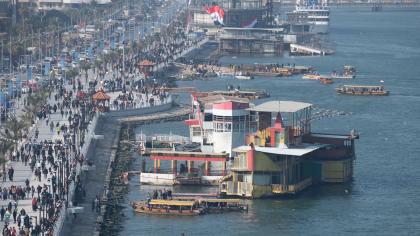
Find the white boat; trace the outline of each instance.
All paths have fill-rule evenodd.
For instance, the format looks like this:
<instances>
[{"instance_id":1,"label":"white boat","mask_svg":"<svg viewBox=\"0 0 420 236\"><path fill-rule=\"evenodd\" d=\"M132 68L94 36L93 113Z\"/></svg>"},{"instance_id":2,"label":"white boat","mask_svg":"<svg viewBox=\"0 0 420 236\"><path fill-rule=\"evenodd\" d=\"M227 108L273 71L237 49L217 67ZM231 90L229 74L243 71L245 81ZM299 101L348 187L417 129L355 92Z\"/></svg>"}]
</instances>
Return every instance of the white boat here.
<instances>
[{"instance_id":1,"label":"white boat","mask_svg":"<svg viewBox=\"0 0 420 236\"><path fill-rule=\"evenodd\" d=\"M235 78L239 80L250 80L255 78L253 76L241 75L236 75Z\"/></svg>"},{"instance_id":2,"label":"white boat","mask_svg":"<svg viewBox=\"0 0 420 236\"><path fill-rule=\"evenodd\" d=\"M311 4L304 0L303 5L297 5L295 11L293 12L302 13L306 13L308 22L310 25L310 32L318 34L324 34L328 33L329 23L329 7L325 4Z\"/></svg>"}]
</instances>

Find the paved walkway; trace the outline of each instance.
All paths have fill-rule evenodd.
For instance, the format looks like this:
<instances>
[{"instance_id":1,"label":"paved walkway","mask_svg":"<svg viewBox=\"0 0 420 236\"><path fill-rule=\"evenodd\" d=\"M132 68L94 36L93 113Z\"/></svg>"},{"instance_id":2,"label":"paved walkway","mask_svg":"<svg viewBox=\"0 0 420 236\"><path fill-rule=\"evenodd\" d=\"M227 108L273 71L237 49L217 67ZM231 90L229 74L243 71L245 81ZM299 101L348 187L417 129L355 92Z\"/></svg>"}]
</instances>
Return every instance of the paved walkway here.
<instances>
[{"instance_id":1,"label":"paved walkway","mask_svg":"<svg viewBox=\"0 0 420 236\"><path fill-rule=\"evenodd\" d=\"M42 173L41 181L38 181L33 172L31 171L29 163L26 165L22 162L17 162L9 161L7 164L7 168L13 167L15 171L13 181L8 181L8 178L6 182L1 182L1 186L2 188L6 187L7 188L13 185L18 186L25 187L25 180L29 178L30 186L34 186L35 188L39 185L42 186L47 185L51 185L50 178L51 180L52 175L48 174L47 180ZM45 120L38 120L34 126L30 128L30 132L29 137L34 137L34 132L35 128L38 128L39 133L37 141L50 140L54 141L56 138L63 139L63 134L58 135L55 129L51 133L49 125L47 125ZM18 200L18 212L23 208L29 215L33 220L33 225L36 225L35 218L37 218L39 224L39 211L32 211L32 200L31 196L23 200ZM67 116L62 116L59 110L57 112L51 114L49 120L55 124L58 122L61 124L68 124ZM0 206L4 206L6 207L9 202L14 200L7 199L6 201L0 200ZM20 116L23 112L23 105L21 105L16 111L17 116ZM54 100L54 93L52 93L51 99L48 99L48 103L51 104L57 103ZM17 229L17 224L13 223L13 217L11 217L11 223L8 225ZM4 222L0 222L0 229L4 229ZM50 164L46 164L48 169Z\"/></svg>"}]
</instances>

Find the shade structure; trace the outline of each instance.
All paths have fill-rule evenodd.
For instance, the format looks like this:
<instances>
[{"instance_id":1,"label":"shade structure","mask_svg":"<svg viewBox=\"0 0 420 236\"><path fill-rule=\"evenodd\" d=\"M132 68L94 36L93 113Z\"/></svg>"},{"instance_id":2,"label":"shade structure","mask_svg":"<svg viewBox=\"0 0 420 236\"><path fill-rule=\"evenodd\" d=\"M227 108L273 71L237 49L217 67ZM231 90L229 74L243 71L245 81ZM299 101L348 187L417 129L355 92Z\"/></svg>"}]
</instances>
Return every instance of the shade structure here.
<instances>
[{"instance_id":1,"label":"shade structure","mask_svg":"<svg viewBox=\"0 0 420 236\"><path fill-rule=\"evenodd\" d=\"M150 66L154 66L155 64L155 63L149 60L145 60L147 59L143 60L139 62L139 66L145 67Z\"/></svg>"},{"instance_id":2,"label":"shade structure","mask_svg":"<svg viewBox=\"0 0 420 236\"><path fill-rule=\"evenodd\" d=\"M104 89L100 89L100 90L96 92L96 93L92 95L92 99L95 101L103 101L110 100L111 97L106 94L103 90Z\"/></svg>"}]
</instances>

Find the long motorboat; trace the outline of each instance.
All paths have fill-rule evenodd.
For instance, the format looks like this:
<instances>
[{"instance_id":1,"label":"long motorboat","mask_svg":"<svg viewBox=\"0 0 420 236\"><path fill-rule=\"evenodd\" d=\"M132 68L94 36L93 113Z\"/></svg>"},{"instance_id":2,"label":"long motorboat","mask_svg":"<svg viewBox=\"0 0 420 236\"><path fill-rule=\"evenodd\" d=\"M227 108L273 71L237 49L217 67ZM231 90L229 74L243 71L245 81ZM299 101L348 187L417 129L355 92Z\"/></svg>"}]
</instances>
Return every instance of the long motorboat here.
<instances>
[{"instance_id":1,"label":"long motorboat","mask_svg":"<svg viewBox=\"0 0 420 236\"><path fill-rule=\"evenodd\" d=\"M210 199L206 198L208 199L198 199L200 205L206 212L207 213L219 213L235 211L248 211L248 207L247 205L242 203L243 202L239 199L216 199L212 198Z\"/></svg>"},{"instance_id":2,"label":"long motorboat","mask_svg":"<svg viewBox=\"0 0 420 236\"><path fill-rule=\"evenodd\" d=\"M356 95L369 96L385 96L389 95L389 91L385 90L384 86L380 86L360 85L346 85L336 88L336 92L339 94L346 95L351 95L358 96Z\"/></svg>"},{"instance_id":3,"label":"long motorboat","mask_svg":"<svg viewBox=\"0 0 420 236\"><path fill-rule=\"evenodd\" d=\"M200 207L197 201L192 201L170 200L162 200L154 199L149 201L143 201L133 202L132 205L133 210L138 213L148 214L155 215L166 215L187 216L195 216L200 215L204 213L204 209Z\"/></svg>"}]
</instances>

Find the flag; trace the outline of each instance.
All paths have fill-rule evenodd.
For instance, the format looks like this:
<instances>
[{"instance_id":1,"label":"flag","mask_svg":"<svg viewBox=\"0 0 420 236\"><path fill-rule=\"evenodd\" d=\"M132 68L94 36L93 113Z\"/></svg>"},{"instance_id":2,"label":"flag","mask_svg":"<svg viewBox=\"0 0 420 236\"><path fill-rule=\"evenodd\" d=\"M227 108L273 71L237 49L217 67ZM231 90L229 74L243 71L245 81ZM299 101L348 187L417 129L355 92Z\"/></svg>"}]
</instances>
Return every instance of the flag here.
<instances>
[{"instance_id":1,"label":"flag","mask_svg":"<svg viewBox=\"0 0 420 236\"><path fill-rule=\"evenodd\" d=\"M49 75L50 67L50 62L45 62L44 64L44 68L43 75L45 76Z\"/></svg>"},{"instance_id":2,"label":"flag","mask_svg":"<svg viewBox=\"0 0 420 236\"><path fill-rule=\"evenodd\" d=\"M134 35L134 30L130 30L129 37L130 35L130 40L131 42L135 41L134 37L135 33Z\"/></svg>"},{"instance_id":3,"label":"flag","mask_svg":"<svg viewBox=\"0 0 420 236\"><path fill-rule=\"evenodd\" d=\"M60 61L60 67L62 67L62 69L65 65L65 61L64 56L61 56Z\"/></svg>"},{"instance_id":4,"label":"flag","mask_svg":"<svg viewBox=\"0 0 420 236\"><path fill-rule=\"evenodd\" d=\"M28 67L27 70L27 78L28 82L30 80L32 80L32 67Z\"/></svg>"},{"instance_id":5,"label":"flag","mask_svg":"<svg viewBox=\"0 0 420 236\"><path fill-rule=\"evenodd\" d=\"M102 51L104 48L104 41L102 37L99 42L99 49L98 47L99 52L103 52Z\"/></svg>"},{"instance_id":6,"label":"flag","mask_svg":"<svg viewBox=\"0 0 420 236\"><path fill-rule=\"evenodd\" d=\"M89 59L92 59L93 57L93 51L92 46L89 46L87 50L87 55Z\"/></svg>"},{"instance_id":7,"label":"flag","mask_svg":"<svg viewBox=\"0 0 420 236\"><path fill-rule=\"evenodd\" d=\"M5 97L2 91L0 91L0 107L5 107L5 101L6 103Z\"/></svg>"},{"instance_id":8,"label":"flag","mask_svg":"<svg viewBox=\"0 0 420 236\"><path fill-rule=\"evenodd\" d=\"M18 94L20 90L21 92L21 78L20 74L17 74L16 81L16 89L18 92Z\"/></svg>"},{"instance_id":9,"label":"flag","mask_svg":"<svg viewBox=\"0 0 420 236\"><path fill-rule=\"evenodd\" d=\"M257 17L253 16L255 17L253 17L248 21L242 22L244 23L240 26L243 28L252 28L256 25L257 21Z\"/></svg>"},{"instance_id":10,"label":"flag","mask_svg":"<svg viewBox=\"0 0 420 236\"><path fill-rule=\"evenodd\" d=\"M8 83L8 94L12 99L14 97L13 90L13 85L11 80L9 80Z\"/></svg>"},{"instance_id":11,"label":"flag","mask_svg":"<svg viewBox=\"0 0 420 236\"><path fill-rule=\"evenodd\" d=\"M110 41L112 41L110 43L110 47L111 49L115 49L115 40L113 36Z\"/></svg>"},{"instance_id":12,"label":"flag","mask_svg":"<svg viewBox=\"0 0 420 236\"><path fill-rule=\"evenodd\" d=\"M223 21L224 15L224 10L217 5L213 5L213 6L209 8L205 8L206 12L210 15L216 26L217 25L222 25L223 27L224 23Z\"/></svg>"}]
</instances>

